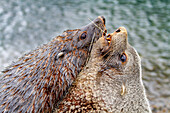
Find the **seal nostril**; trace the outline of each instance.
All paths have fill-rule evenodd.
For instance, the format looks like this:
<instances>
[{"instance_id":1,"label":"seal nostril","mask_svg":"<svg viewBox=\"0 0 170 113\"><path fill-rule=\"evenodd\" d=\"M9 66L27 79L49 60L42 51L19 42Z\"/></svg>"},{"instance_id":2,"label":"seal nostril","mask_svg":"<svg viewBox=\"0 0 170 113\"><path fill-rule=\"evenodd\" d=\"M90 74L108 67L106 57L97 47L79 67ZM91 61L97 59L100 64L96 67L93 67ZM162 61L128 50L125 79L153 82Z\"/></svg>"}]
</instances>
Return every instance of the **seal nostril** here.
<instances>
[{"instance_id":1,"label":"seal nostril","mask_svg":"<svg viewBox=\"0 0 170 113\"><path fill-rule=\"evenodd\" d=\"M107 33L107 30L105 28L104 32Z\"/></svg>"},{"instance_id":2,"label":"seal nostril","mask_svg":"<svg viewBox=\"0 0 170 113\"><path fill-rule=\"evenodd\" d=\"M106 36L106 34L107 33L103 32L103 36Z\"/></svg>"},{"instance_id":3,"label":"seal nostril","mask_svg":"<svg viewBox=\"0 0 170 113\"><path fill-rule=\"evenodd\" d=\"M106 36L107 31L106 28L103 32L103 36Z\"/></svg>"},{"instance_id":4,"label":"seal nostril","mask_svg":"<svg viewBox=\"0 0 170 113\"><path fill-rule=\"evenodd\" d=\"M117 28L116 32L120 32L122 30L118 29Z\"/></svg>"}]
</instances>

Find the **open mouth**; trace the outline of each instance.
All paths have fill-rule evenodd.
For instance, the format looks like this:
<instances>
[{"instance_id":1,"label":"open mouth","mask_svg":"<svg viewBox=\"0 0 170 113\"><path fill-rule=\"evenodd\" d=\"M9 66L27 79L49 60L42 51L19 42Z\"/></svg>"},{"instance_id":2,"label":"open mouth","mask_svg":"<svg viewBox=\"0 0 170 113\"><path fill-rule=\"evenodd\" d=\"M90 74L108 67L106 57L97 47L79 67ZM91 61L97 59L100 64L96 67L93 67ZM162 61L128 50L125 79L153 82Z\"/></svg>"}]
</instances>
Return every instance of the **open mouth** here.
<instances>
[{"instance_id":1,"label":"open mouth","mask_svg":"<svg viewBox=\"0 0 170 113\"><path fill-rule=\"evenodd\" d=\"M106 38L106 39L110 45L111 39L111 37L109 33Z\"/></svg>"},{"instance_id":2,"label":"open mouth","mask_svg":"<svg viewBox=\"0 0 170 113\"><path fill-rule=\"evenodd\" d=\"M109 45L111 42L111 34L110 33L106 36L107 30L108 29L105 29L102 36L106 37L105 38L104 38L108 43Z\"/></svg>"},{"instance_id":3,"label":"open mouth","mask_svg":"<svg viewBox=\"0 0 170 113\"><path fill-rule=\"evenodd\" d=\"M105 38L105 39L110 45L111 41L111 35L109 33Z\"/></svg>"}]
</instances>

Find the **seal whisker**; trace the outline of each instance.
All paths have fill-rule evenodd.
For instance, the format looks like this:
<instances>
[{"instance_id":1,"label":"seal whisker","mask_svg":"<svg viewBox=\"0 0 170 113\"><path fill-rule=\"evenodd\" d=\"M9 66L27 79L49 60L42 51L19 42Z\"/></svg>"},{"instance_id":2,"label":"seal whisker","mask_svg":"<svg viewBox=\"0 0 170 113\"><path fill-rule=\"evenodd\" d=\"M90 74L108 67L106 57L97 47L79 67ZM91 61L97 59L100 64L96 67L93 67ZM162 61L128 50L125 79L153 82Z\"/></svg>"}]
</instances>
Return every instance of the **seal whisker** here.
<instances>
[{"instance_id":1,"label":"seal whisker","mask_svg":"<svg viewBox=\"0 0 170 113\"><path fill-rule=\"evenodd\" d=\"M95 38L95 34L94 32L92 39L90 43L89 50L90 51L91 51L93 43L94 43L94 38L95 40L94 36ZM88 62L90 57L88 57L85 64L87 64L87 62ZM90 54L89 52L88 56Z\"/></svg>"}]
</instances>

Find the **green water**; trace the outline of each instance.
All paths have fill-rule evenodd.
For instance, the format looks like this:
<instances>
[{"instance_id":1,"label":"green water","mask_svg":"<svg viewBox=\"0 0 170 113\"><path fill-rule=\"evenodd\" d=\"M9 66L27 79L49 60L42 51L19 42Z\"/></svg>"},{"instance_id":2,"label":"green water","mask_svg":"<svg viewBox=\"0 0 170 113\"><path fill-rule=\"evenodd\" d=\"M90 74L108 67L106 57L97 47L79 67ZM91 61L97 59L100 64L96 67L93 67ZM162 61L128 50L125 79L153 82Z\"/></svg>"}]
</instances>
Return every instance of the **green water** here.
<instances>
[{"instance_id":1,"label":"green water","mask_svg":"<svg viewBox=\"0 0 170 113\"><path fill-rule=\"evenodd\" d=\"M127 28L129 36L129 42L136 48L140 55L142 60L143 76L144 84L146 88L148 97L153 110L153 112L161 111L165 110L170 112L170 1L166 0L98 0L93 0L89 1L83 0L78 1L68 0L2 0L0 2L0 71L1 71L12 62L16 60L16 58L21 57L24 53L34 49L41 44L49 42L52 38L60 34L67 29L73 29L78 28L89 23L88 18L94 19L98 16L103 15L106 19L106 25L108 32L112 32L120 26L124 26Z\"/></svg>"}]
</instances>

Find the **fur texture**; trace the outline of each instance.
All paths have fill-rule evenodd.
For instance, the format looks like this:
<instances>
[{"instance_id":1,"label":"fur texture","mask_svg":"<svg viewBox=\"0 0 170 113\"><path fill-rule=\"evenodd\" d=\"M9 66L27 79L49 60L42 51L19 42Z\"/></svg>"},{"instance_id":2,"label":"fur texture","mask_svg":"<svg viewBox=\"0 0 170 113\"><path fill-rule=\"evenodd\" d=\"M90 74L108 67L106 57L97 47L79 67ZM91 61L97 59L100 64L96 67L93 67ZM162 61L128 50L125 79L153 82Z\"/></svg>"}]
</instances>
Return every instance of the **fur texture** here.
<instances>
[{"instance_id":1,"label":"fur texture","mask_svg":"<svg viewBox=\"0 0 170 113\"><path fill-rule=\"evenodd\" d=\"M105 113L103 112L122 113L151 113L150 107L148 101L146 97L145 91L142 80L141 69L141 63L140 58L138 54L134 48L128 43L127 36L127 32L124 27L120 27L114 32L106 37L101 37L94 45L92 50L91 57L88 63L84 69L79 75L69 90L69 92L63 100L58 107L55 112L84 112L100 112Z\"/></svg>"},{"instance_id":2,"label":"fur texture","mask_svg":"<svg viewBox=\"0 0 170 113\"><path fill-rule=\"evenodd\" d=\"M28 112L51 112L53 108L63 96L69 87L82 69L85 65L91 51L90 47L102 34L102 30L105 31L105 21L104 17L100 16L91 23L84 27L80 29L70 30L65 31L62 35L58 36L51 41L47 44L42 46L31 52L26 54L6 69L0 79L0 112L23 112L21 113Z\"/></svg>"}]
</instances>

